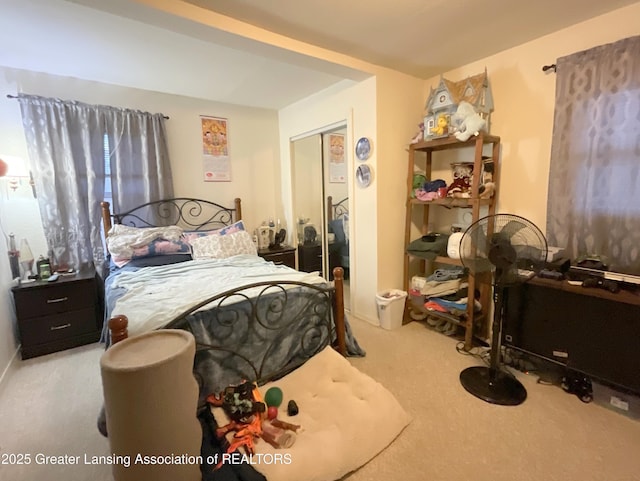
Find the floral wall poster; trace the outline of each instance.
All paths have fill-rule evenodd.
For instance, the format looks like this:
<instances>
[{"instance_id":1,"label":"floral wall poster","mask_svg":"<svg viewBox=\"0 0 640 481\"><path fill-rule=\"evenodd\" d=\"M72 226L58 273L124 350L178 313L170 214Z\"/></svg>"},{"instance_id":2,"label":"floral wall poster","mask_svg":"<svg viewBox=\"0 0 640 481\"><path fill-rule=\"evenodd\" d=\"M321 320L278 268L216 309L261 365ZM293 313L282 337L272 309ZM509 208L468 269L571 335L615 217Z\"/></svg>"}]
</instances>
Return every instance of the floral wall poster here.
<instances>
[{"instance_id":1,"label":"floral wall poster","mask_svg":"<svg viewBox=\"0 0 640 481\"><path fill-rule=\"evenodd\" d=\"M231 181L231 177L230 160L228 152L228 126L227 119L205 116L201 116L203 168L204 181L210 182Z\"/></svg>"},{"instance_id":2,"label":"floral wall poster","mask_svg":"<svg viewBox=\"0 0 640 481\"><path fill-rule=\"evenodd\" d=\"M341 134L328 134L329 148L329 182L334 183L346 183L346 179L347 175L344 148L345 137Z\"/></svg>"}]
</instances>

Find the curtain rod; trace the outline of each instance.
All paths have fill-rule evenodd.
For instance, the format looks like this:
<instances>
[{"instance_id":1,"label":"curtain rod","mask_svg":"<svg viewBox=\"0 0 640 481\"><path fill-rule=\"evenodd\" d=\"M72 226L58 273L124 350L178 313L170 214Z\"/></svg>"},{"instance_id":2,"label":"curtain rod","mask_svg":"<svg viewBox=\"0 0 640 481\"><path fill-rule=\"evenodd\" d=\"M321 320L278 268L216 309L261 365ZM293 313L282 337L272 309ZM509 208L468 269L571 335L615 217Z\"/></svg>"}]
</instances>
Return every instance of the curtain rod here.
<instances>
[{"instance_id":1,"label":"curtain rod","mask_svg":"<svg viewBox=\"0 0 640 481\"><path fill-rule=\"evenodd\" d=\"M542 71L546 73L547 72L550 70L552 70L555 74L556 70L556 64L552 64L550 65L546 65L542 67Z\"/></svg>"},{"instance_id":2,"label":"curtain rod","mask_svg":"<svg viewBox=\"0 0 640 481\"><path fill-rule=\"evenodd\" d=\"M18 99L19 97L19 96L8 94L5 96L10 99ZM168 120L171 117L164 115L163 114L163 118Z\"/></svg>"}]
</instances>

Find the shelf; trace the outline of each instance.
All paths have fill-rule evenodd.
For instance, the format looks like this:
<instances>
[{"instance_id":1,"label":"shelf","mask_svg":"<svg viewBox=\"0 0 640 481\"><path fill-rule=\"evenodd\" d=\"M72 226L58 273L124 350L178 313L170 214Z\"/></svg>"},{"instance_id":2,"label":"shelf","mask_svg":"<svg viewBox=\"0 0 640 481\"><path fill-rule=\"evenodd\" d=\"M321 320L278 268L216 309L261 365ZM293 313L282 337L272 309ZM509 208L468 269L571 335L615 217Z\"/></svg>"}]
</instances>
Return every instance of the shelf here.
<instances>
[{"instance_id":1,"label":"shelf","mask_svg":"<svg viewBox=\"0 0 640 481\"><path fill-rule=\"evenodd\" d=\"M445 256L437 256L434 260L433 262L458 266L462 266L462 263L460 259L453 258Z\"/></svg>"},{"instance_id":2,"label":"shelf","mask_svg":"<svg viewBox=\"0 0 640 481\"><path fill-rule=\"evenodd\" d=\"M445 256L437 256L433 259L428 258L415 255L410 253L405 253L408 257L442 264L446 264L458 266L462 266L462 262L458 259L452 258Z\"/></svg>"},{"instance_id":3,"label":"shelf","mask_svg":"<svg viewBox=\"0 0 640 481\"><path fill-rule=\"evenodd\" d=\"M434 151L454 149L466 147L474 147L479 137L481 138L483 144L497 143L500 142L500 137L482 133L477 136L473 136L468 140L464 142L458 140L453 136L426 141L421 141L411 145L409 149L416 151Z\"/></svg>"},{"instance_id":4,"label":"shelf","mask_svg":"<svg viewBox=\"0 0 640 481\"><path fill-rule=\"evenodd\" d=\"M432 311L427 309L422 309L421 312L426 314L429 316L444 320L466 328L467 324L466 318L457 317L452 314L443 312L436 311Z\"/></svg>"},{"instance_id":5,"label":"shelf","mask_svg":"<svg viewBox=\"0 0 640 481\"><path fill-rule=\"evenodd\" d=\"M412 306L412 310L416 310L422 314L451 322L464 328L468 327L467 326L467 320L466 315L459 317L452 314L446 312L432 311L424 308L418 309L414 306ZM478 312L474 314L474 322L484 322L484 314Z\"/></svg>"},{"instance_id":6,"label":"shelf","mask_svg":"<svg viewBox=\"0 0 640 481\"><path fill-rule=\"evenodd\" d=\"M440 205L448 208L455 207L472 207L476 204L483 206L492 204L493 198L486 199L474 198L459 198L445 197L447 198L436 199L429 201L424 201L412 198L408 200L410 205Z\"/></svg>"},{"instance_id":7,"label":"shelf","mask_svg":"<svg viewBox=\"0 0 640 481\"><path fill-rule=\"evenodd\" d=\"M432 205L447 208L468 208L471 212L471 222L476 222L484 215L495 214L499 192L500 164L500 137L486 133L481 133L464 142L458 141L454 136L450 136L411 144L408 155L408 167L405 230L405 247L411 243L414 230L414 222L418 222L419 231L425 235L433 215L440 215L444 212L440 209L431 209ZM415 172L422 172L426 179L431 180L434 168L440 159L439 153L463 148L468 151L464 155L474 164L474 172L481 173L486 159L492 159L493 169L488 178L473 175L469 192L474 197L468 198L445 197L427 201L411 198ZM478 293L483 312L468 312L460 316L454 316L448 313L438 313L421 309L417 310L420 314L434 316L465 327L465 349L469 350L473 346L474 330L477 327L483 336L488 336L489 330L487 323L492 294L491 284L485 276L468 276L469 292ZM431 259L405 252L404 261L404 287L408 290L411 274L415 273L416 268L426 269L425 262L455 266L462 266L462 261L446 256L438 256ZM481 182L493 181L494 193L492 197L480 200ZM421 260L420 267L416 265L415 259ZM447 160L445 155L442 160Z\"/></svg>"}]
</instances>

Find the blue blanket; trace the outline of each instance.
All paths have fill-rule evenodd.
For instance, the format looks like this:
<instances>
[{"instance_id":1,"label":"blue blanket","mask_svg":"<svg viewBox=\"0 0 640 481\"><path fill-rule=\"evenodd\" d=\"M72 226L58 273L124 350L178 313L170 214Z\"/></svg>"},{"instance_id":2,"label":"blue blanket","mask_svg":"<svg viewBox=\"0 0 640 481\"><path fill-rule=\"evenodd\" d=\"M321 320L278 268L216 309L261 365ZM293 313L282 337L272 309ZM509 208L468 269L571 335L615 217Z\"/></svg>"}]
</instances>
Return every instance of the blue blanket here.
<instances>
[{"instance_id":1,"label":"blue blanket","mask_svg":"<svg viewBox=\"0 0 640 481\"><path fill-rule=\"evenodd\" d=\"M195 374L201 386L201 398L243 379L259 380L269 378L295 368L335 339L336 335L329 300L324 292L312 287L300 287L290 289L268 288L260 296L252 298L233 296L234 302L218 302L214 308L198 311L185 318L180 325L170 326L187 329L194 334L198 347L195 363ZM151 266L171 264L186 260L185 256L162 256L129 263L120 269L113 266L105 282L105 321L109 319L117 300L127 292L124 288L113 286L115 279L124 272L131 272ZM348 355L365 356L364 352L353 335L347 320L345 318ZM107 321L101 339L109 345Z\"/></svg>"}]
</instances>

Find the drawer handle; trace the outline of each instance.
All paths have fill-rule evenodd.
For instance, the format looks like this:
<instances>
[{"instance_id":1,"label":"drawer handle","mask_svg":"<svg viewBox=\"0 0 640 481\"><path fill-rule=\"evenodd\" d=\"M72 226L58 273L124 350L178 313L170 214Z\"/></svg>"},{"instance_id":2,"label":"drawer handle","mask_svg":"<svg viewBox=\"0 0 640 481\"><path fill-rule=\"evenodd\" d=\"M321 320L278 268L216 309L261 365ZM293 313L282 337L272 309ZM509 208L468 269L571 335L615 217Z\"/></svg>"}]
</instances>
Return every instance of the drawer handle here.
<instances>
[{"instance_id":1,"label":"drawer handle","mask_svg":"<svg viewBox=\"0 0 640 481\"><path fill-rule=\"evenodd\" d=\"M71 323L67 323L67 324L60 325L58 326L54 326L50 327L51 332L52 331L64 329L71 327Z\"/></svg>"},{"instance_id":2,"label":"drawer handle","mask_svg":"<svg viewBox=\"0 0 640 481\"><path fill-rule=\"evenodd\" d=\"M63 297L61 298L51 299L47 299L47 303L49 304L54 303L63 302L68 300L68 297Z\"/></svg>"},{"instance_id":3,"label":"drawer handle","mask_svg":"<svg viewBox=\"0 0 640 481\"><path fill-rule=\"evenodd\" d=\"M283 265L284 263L284 261L274 261L274 265Z\"/></svg>"}]
</instances>

